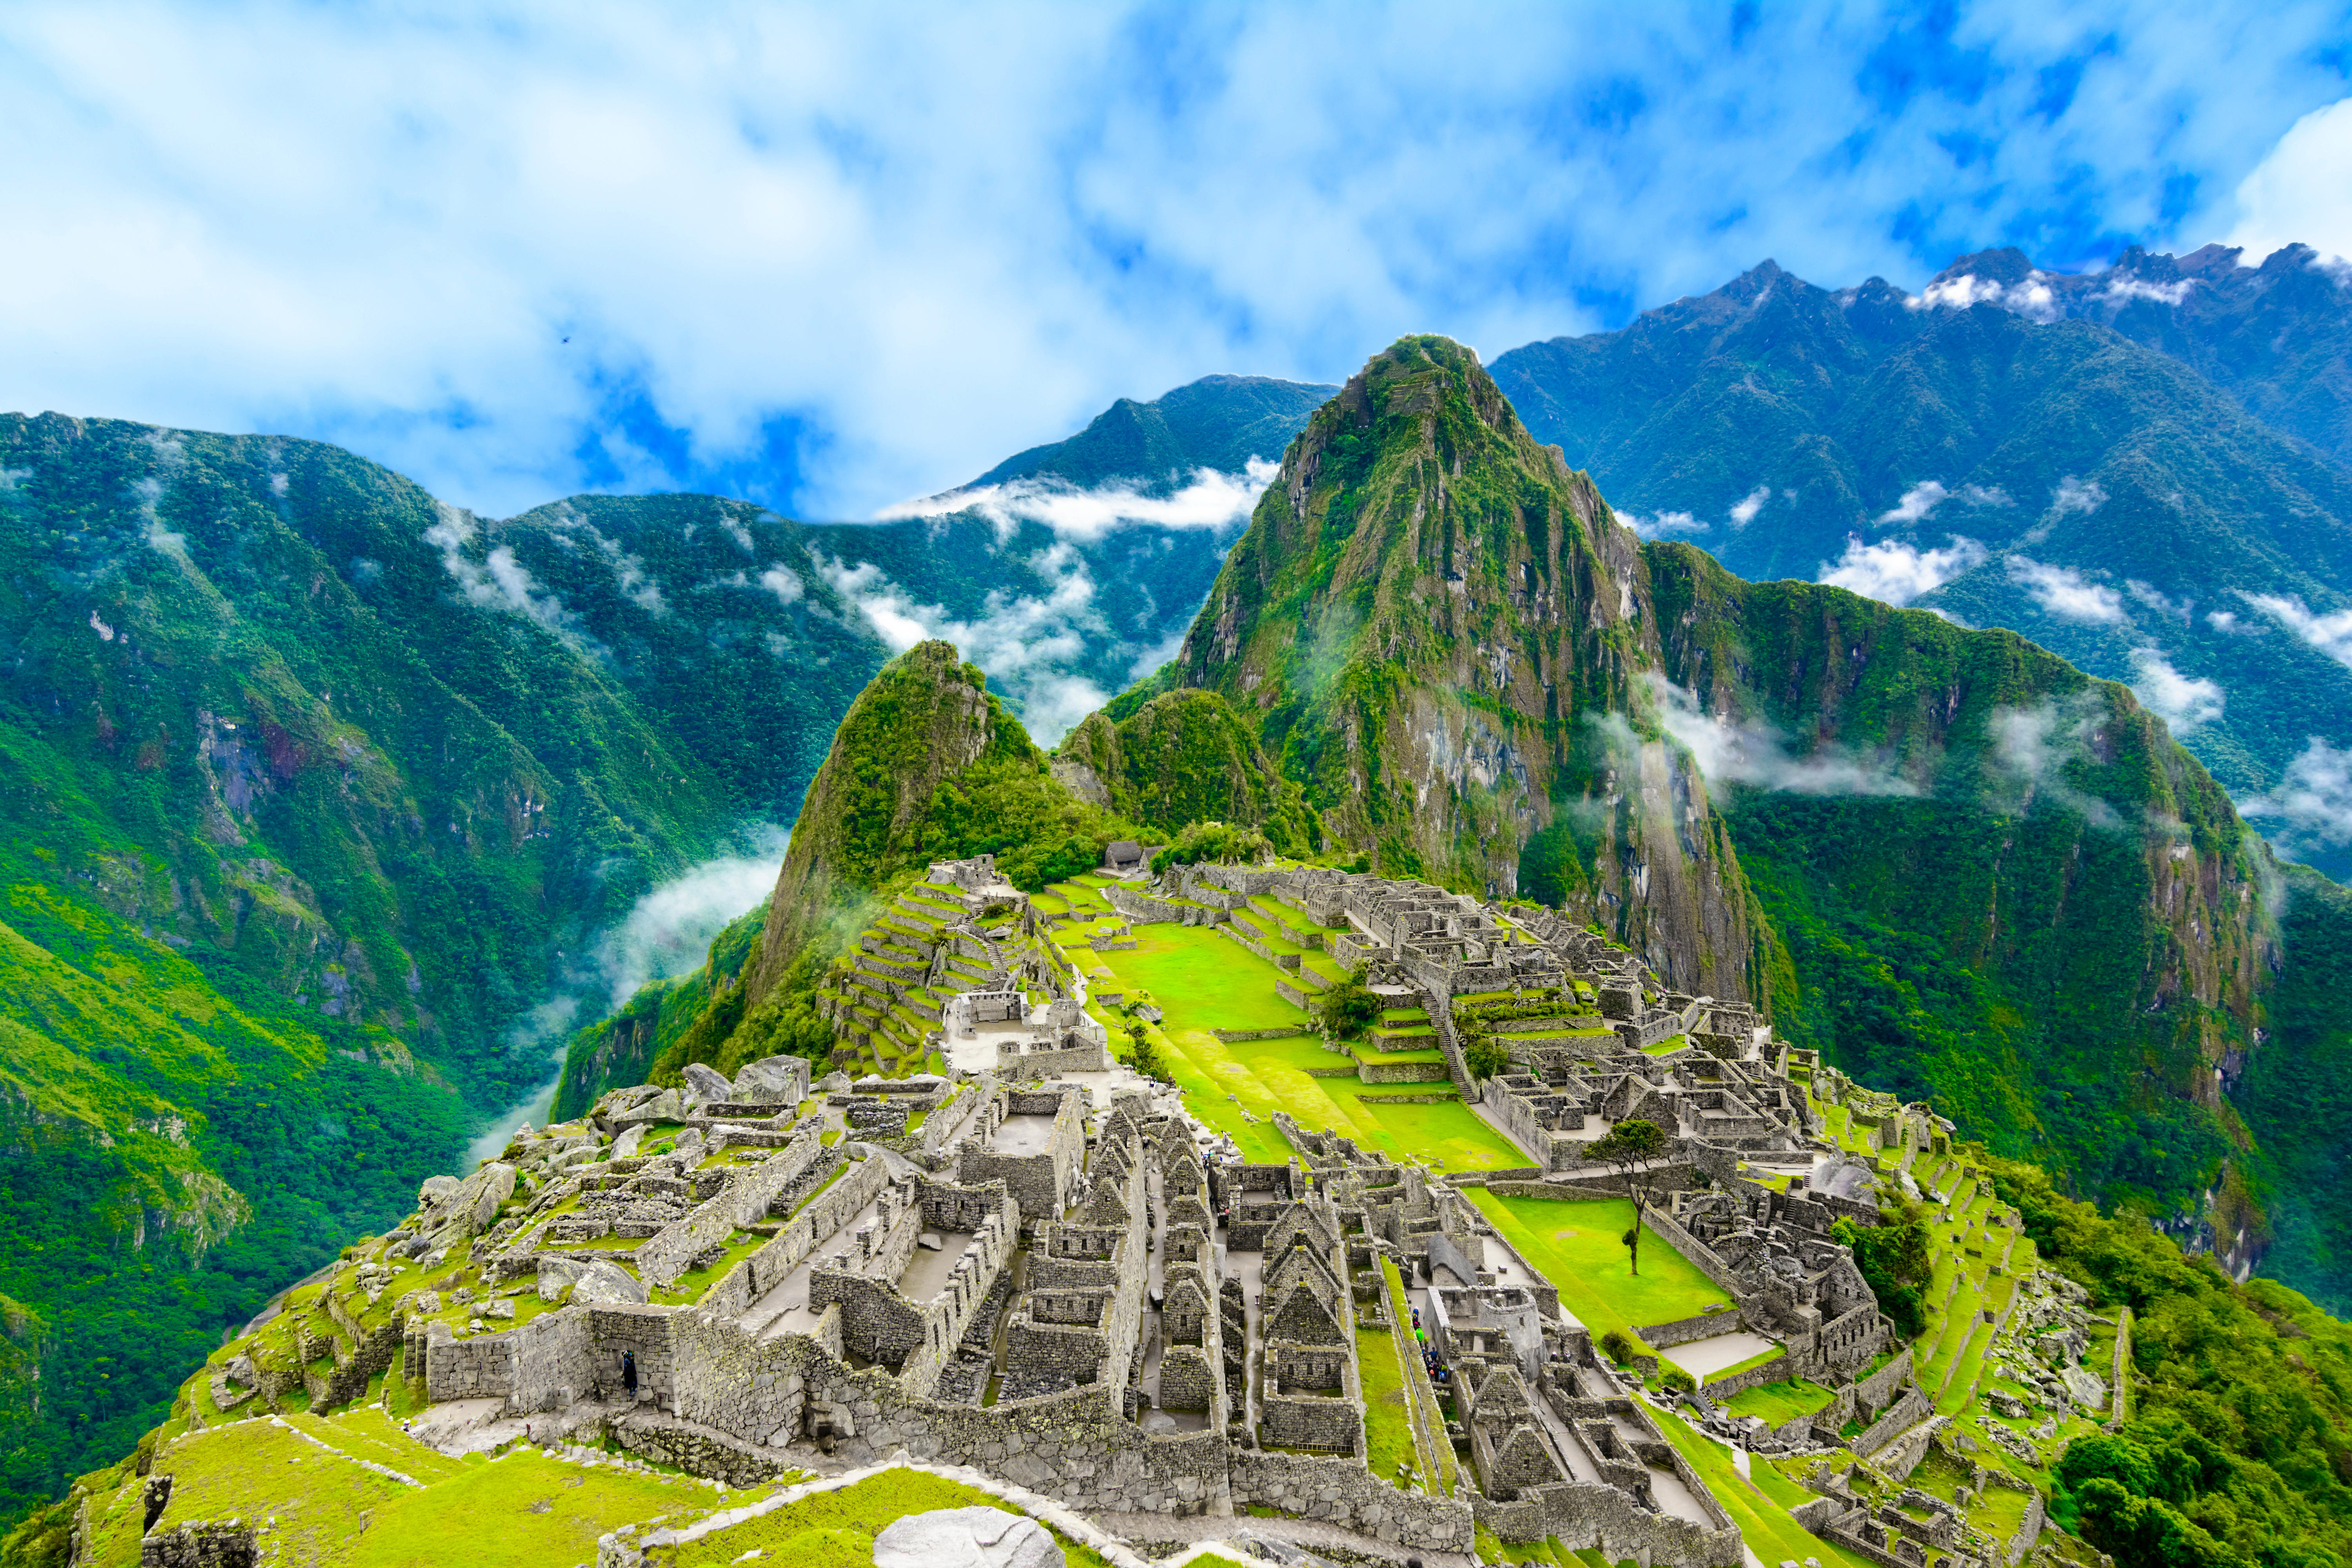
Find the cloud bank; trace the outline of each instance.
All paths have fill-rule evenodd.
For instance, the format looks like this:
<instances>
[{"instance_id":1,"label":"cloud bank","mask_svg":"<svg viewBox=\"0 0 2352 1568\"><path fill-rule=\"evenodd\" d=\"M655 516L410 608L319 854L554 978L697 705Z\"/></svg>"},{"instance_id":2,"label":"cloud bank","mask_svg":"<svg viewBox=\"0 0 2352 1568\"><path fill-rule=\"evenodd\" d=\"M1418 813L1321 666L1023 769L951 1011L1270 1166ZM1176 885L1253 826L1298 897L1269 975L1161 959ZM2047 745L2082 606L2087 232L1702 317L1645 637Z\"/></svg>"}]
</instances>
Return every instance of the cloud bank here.
<instances>
[{"instance_id":1,"label":"cloud bank","mask_svg":"<svg viewBox=\"0 0 2352 1568\"><path fill-rule=\"evenodd\" d=\"M1987 550L1975 540L1956 536L1941 550L1924 550L1899 541L1868 542L1850 535L1846 550L1837 563L1823 563L1816 579L1900 607L1985 562Z\"/></svg>"},{"instance_id":2,"label":"cloud bank","mask_svg":"<svg viewBox=\"0 0 2352 1568\"><path fill-rule=\"evenodd\" d=\"M1802 756L1792 753L1786 737L1769 727L1707 712L1693 693L1654 674L1644 677L1656 700L1663 728L1691 752L1703 776L1712 783L1736 782L1768 790L1818 795L1917 795L1919 788L1882 762L1832 745L1820 746Z\"/></svg>"},{"instance_id":3,"label":"cloud bank","mask_svg":"<svg viewBox=\"0 0 2352 1568\"><path fill-rule=\"evenodd\" d=\"M1621 323L1633 310L1711 289L1765 257L1832 286L1881 274L1915 288L1958 253L2011 242L2060 265L2099 258L2127 240L2194 245L2234 216L2233 189L2292 232L2325 219L2290 126L2342 94L2337 8L2288 0L2251 27L2225 9L2130 5L2096 18L1970 7L1901 13L1802 3L1769 6L1255 7L716 5L679 11L506 0L488 6L26 0L0 11L0 152L8 158L10 243L0 255L0 406L316 437L346 444L489 516L589 489L727 490L814 518L859 517L1071 432L1120 395L1147 397L1214 371L1338 381L1402 332L1439 330L1488 349ZM2277 178L2248 177L2277 146Z\"/></svg>"},{"instance_id":4,"label":"cloud bank","mask_svg":"<svg viewBox=\"0 0 2352 1568\"><path fill-rule=\"evenodd\" d=\"M2305 750L2290 762L2279 784L2269 792L2237 802L2242 816L2284 823L2284 828L2271 836L2284 848L2294 854L2352 844L2352 749L2336 749L2319 737L2310 737Z\"/></svg>"},{"instance_id":5,"label":"cloud bank","mask_svg":"<svg viewBox=\"0 0 2352 1568\"><path fill-rule=\"evenodd\" d=\"M626 915L597 942L594 959L612 1008L617 1009L646 983L681 975L701 966L716 936L730 921L762 902L772 891L789 843L790 832L772 824L755 824L747 852L709 859L638 898Z\"/></svg>"},{"instance_id":6,"label":"cloud bank","mask_svg":"<svg viewBox=\"0 0 2352 1568\"><path fill-rule=\"evenodd\" d=\"M2348 666L2352 666L2352 609L2322 615L2309 611L2299 597L2267 595L2243 595L2247 602L2318 651ZM2231 625L2222 625L2221 615L2208 616L2221 630L2234 629L2234 616Z\"/></svg>"},{"instance_id":7,"label":"cloud bank","mask_svg":"<svg viewBox=\"0 0 2352 1568\"><path fill-rule=\"evenodd\" d=\"M2120 595L2116 590L2093 582L2076 569L2038 562L2021 555L2010 555L2005 563L2009 577L2025 590L2043 611L2059 618L2092 625L2120 624L2126 618Z\"/></svg>"},{"instance_id":8,"label":"cloud bank","mask_svg":"<svg viewBox=\"0 0 2352 1568\"><path fill-rule=\"evenodd\" d=\"M1084 559L1066 542L1056 542L1032 563L1051 584L1044 597L991 592L979 618L959 619L940 605L921 603L871 562L850 565L819 556L816 565L835 590L864 615L895 653L933 638L952 642L1016 703L1024 727L1041 746L1053 747L1076 722L1108 701L1110 693L1072 668L1088 651L1088 638L1110 636L1096 602L1097 586Z\"/></svg>"},{"instance_id":9,"label":"cloud bank","mask_svg":"<svg viewBox=\"0 0 2352 1568\"><path fill-rule=\"evenodd\" d=\"M988 519L1006 537L1024 521L1040 522L1061 539L1087 542L1125 523L1145 523L1180 529L1215 529L1246 522L1259 497L1279 472L1278 462L1253 457L1244 474L1229 474L1204 468L1197 469L1185 486L1167 497L1151 497L1129 482L1084 489L1052 480L1024 479L963 489L884 508L877 521L976 513Z\"/></svg>"},{"instance_id":10,"label":"cloud bank","mask_svg":"<svg viewBox=\"0 0 2352 1568\"><path fill-rule=\"evenodd\" d=\"M2141 647L2131 654L2135 675L2131 687L2142 704L2163 718L2177 735L2221 719L2226 703L2226 690L2212 679L2183 676L2156 647Z\"/></svg>"},{"instance_id":11,"label":"cloud bank","mask_svg":"<svg viewBox=\"0 0 2352 1568\"><path fill-rule=\"evenodd\" d=\"M2301 242L2336 258L2352 257L2352 99L2345 99L2303 115L2236 188L2239 221L2224 243L2245 247L2250 257L2265 257L2284 244Z\"/></svg>"}]
</instances>

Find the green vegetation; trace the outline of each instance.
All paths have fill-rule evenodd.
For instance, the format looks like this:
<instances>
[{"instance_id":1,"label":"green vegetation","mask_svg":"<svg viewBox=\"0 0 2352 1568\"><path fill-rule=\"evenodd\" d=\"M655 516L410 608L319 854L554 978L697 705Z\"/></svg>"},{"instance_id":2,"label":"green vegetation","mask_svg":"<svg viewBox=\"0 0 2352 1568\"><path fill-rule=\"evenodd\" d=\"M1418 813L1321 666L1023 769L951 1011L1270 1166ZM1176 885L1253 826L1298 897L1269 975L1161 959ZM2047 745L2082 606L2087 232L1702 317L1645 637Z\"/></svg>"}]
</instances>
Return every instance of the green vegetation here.
<instances>
[{"instance_id":1,"label":"green vegetation","mask_svg":"<svg viewBox=\"0 0 2352 1568\"><path fill-rule=\"evenodd\" d=\"M1171 843L1152 855L1151 870L1160 874L1174 866L1210 863L1254 863L1273 852L1274 847L1264 832L1253 826L1230 825L1219 820L1188 822Z\"/></svg>"},{"instance_id":2,"label":"green vegetation","mask_svg":"<svg viewBox=\"0 0 2352 1568\"><path fill-rule=\"evenodd\" d=\"M1254 859L1269 850L1299 855L1320 847L1320 826L1297 789L1271 766L1244 720L1216 692L1190 689L1166 692L1115 718L1110 712L1090 715L1064 740L1056 756L1057 766L1098 785L1116 812L1161 835L1175 835L1165 860L1155 855L1154 869L1206 860Z\"/></svg>"},{"instance_id":3,"label":"green vegetation","mask_svg":"<svg viewBox=\"0 0 2352 1568\"><path fill-rule=\"evenodd\" d=\"M1831 1391L1801 1378L1755 1386L1741 1391L1726 1403L1726 1407L1734 1417L1758 1416L1776 1426L1824 1408L1834 1396Z\"/></svg>"},{"instance_id":4,"label":"green vegetation","mask_svg":"<svg viewBox=\"0 0 2352 1568\"><path fill-rule=\"evenodd\" d=\"M1326 990L1316 999L1316 1016L1334 1037L1344 1039L1360 1038L1381 1015L1385 1000L1366 986L1361 971L1350 973L1345 981Z\"/></svg>"},{"instance_id":5,"label":"green vegetation","mask_svg":"<svg viewBox=\"0 0 2352 1568\"><path fill-rule=\"evenodd\" d=\"M1387 1330L1359 1328L1356 1334L1358 1370L1365 1404L1366 1462L1372 1475L1385 1481L1394 1481L1400 1462L1411 1463L1418 1469L1420 1459L1412 1426L1396 1336Z\"/></svg>"},{"instance_id":6,"label":"green vegetation","mask_svg":"<svg viewBox=\"0 0 2352 1568\"><path fill-rule=\"evenodd\" d=\"M1559 1289L1561 1304L1598 1336L1616 1328L1638 1336L1640 1327L1696 1316L1710 1307L1729 1305L1729 1298L1672 1247L1657 1249L1645 1274L1633 1275L1622 1237L1633 1222L1633 1205L1627 1199L1573 1201L1500 1196L1480 1186L1465 1191L1501 1235L1535 1268Z\"/></svg>"},{"instance_id":7,"label":"green vegetation","mask_svg":"<svg viewBox=\"0 0 2352 1568\"><path fill-rule=\"evenodd\" d=\"M2330 1318L2299 1294L2268 1279L2234 1284L2206 1256L2184 1257L2174 1241L2131 1215L2110 1217L2058 1194L2044 1171L2000 1160L1990 1165L1999 1196L2020 1210L2044 1261L2091 1288L2096 1310L2126 1303L2133 1309L2131 1416L2117 1443L2076 1441L2054 1467L2063 1489L2053 1507L2129 1568L2187 1561L2306 1564L2352 1557L2352 1325ZM2221 1543L2211 1556L2197 1537L2199 1531Z\"/></svg>"},{"instance_id":8,"label":"green vegetation","mask_svg":"<svg viewBox=\"0 0 2352 1568\"><path fill-rule=\"evenodd\" d=\"M1783 1482L1765 1464L1751 1465L1752 1479L1739 1475L1727 1449L1696 1432L1677 1417L1663 1416L1655 1422L1669 1441L1696 1470L1705 1485L1728 1513L1748 1548L1766 1563L1815 1558L1828 1568L1868 1568L1863 1561L1806 1531L1789 1515L1789 1507L1805 1495ZM1792 1495L1778 1500L1764 1489L1776 1485Z\"/></svg>"},{"instance_id":9,"label":"green vegetation","mask_svg":"<svg viewBox=\"0 0 2352 1568\"><path fill-rule=\"evenodd\" d=\"M1926 1313L1923 1292L1930 1279L1932 1265L1926 1207L1896 1196L1882 1202L1880 1225L1865 1227L1842 1218L1832 1226L1832 1239L1853 1249L1856 1262L1882 1308L1905 1338L1916 1338L1926 1328Z\"/></svg>"}]
</instances>

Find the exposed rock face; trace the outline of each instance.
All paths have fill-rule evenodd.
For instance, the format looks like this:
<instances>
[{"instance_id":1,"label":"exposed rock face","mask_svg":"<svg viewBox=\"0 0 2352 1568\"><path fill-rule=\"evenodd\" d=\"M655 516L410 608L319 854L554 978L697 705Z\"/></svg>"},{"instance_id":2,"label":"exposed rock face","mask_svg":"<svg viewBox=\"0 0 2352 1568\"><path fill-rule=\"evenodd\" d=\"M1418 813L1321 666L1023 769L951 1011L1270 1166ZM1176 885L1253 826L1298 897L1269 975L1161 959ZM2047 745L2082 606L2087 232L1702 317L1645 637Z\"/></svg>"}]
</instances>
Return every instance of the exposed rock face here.
<instances>
[{"instance_id":1,"label":"exposed rock face","mask_svg":"<svg viewBox=\"0 0 2352 1568\"><path fill-rule=\"evenodd\" d=\"M1645 676L1662 663L1643 554L1591 484L1531 438L1470 351L1440 338L1412 338L1381 354L1317 416L1289 453L1186 639L1171 679L1223 695L1320 811L1329 837L1376 853L1380 870L1504 896L1518 890L1523 848L1547 827L1575 827L1577 879L1563 894L1571 912L1609 924L1676 985L1728 998L1748 996L1751 937L1745 884L1689 754L1662 739Z\"/></svg>"}]
</instances>

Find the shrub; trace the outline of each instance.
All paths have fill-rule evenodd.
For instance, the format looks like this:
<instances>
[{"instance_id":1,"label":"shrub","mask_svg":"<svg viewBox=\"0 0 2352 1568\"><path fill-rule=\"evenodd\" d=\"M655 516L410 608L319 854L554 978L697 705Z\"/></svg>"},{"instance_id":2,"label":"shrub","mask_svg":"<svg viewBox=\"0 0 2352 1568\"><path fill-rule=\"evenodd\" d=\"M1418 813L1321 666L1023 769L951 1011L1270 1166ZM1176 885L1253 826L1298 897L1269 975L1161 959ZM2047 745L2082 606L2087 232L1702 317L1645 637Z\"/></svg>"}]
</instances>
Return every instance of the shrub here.
<instances>
[{"instance_id":1,"label":"shrub","mask_svg":"<svg viewBox=\"0 0 2352 1568\"><path fill-rule=\"evenodd\" d=\"M1664 1363L1661 1367L1661 1380L1665 1388L1675 1392L1688 1394L1697 1392L1698 1384L1696 1378L1685 1370L1670 1363Z\"/></svg>"},{"instance_id":2,"label":"shrub","mask_svg":"<svg viewBox=\"0 0 2352 1568\"><path fill-rule=\"evenodd\" d=\"M1355 1038L1364 1033L1380 1016L1383 1000L1365 985L1361 970L1323 993L1317 1002L1317 1016L1336 1037Z\"/></svg>"},{"instance_id":3,"label":"shrub","mask_svg":"<svg viewBox=\"0 0 2352 1568\"><path fill-rule=\"evenodd\" d=\"M1603 1334L1600 1342L1601 1351L1612 1361L1622 1365L1630 1363L1637 1357L1654 1353L1645 1343L1622 1328L1612 1328Z\"/></svg>"}]
</instances>

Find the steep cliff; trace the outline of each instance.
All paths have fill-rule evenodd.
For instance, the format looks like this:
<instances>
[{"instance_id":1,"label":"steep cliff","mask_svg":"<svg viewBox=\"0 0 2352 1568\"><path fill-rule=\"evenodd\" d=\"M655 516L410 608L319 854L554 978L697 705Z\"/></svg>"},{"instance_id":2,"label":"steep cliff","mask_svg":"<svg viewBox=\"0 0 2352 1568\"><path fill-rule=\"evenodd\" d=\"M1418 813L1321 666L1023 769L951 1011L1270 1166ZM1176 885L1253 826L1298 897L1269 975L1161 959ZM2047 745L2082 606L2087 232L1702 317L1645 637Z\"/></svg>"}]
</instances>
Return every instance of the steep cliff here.
<instances>
[{"instance_id":1,"label":"steep cliff","mask_svg":"<svg viewBox=\"0 0 2352 1568\"><path fill-rule=\"evenodd\" d=\"M1644 546L1661 626L1668 726L1701 757L1720 792L1733 843L1786 961L1769 974L1763 992L1783 1033L1906 1098L1927 1098L1998 1150L2064 1169L2086 1189L2167 1207L2186 1202L2244 1139L2221 1089L2246 1058L2280 949L2263 891L2273 863L2211 777L2123 687L2094 679L2011 632L1973 630L1812 584L1744 584L1687 544ZM2251 1222L2239 1184L2210 1217L2220 1249L2230 1254Z\"/></svg>"},{"instance_id":2,"label":"steep cliff","mask_svg":"<svg viewBox=\"0 0 2352 1568\"><path fill-rule=\"evenodd\" d=\"M688 1061L737 1062L780 1050L821 1057L831 1030L810 1008L817 973L859 927L875 894L934 860L992 854L1007 879L1030 889L1099 865L1105 845L1136 830L1076 797L1053 775L1046 758L951 644L926 641L887 665L851 705L812 784L769 903L758 956L656 1063L656 1074L674 1073Z\"/></svg>"}]
</instances>

